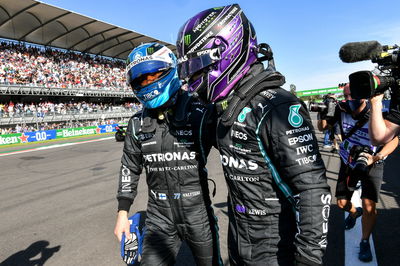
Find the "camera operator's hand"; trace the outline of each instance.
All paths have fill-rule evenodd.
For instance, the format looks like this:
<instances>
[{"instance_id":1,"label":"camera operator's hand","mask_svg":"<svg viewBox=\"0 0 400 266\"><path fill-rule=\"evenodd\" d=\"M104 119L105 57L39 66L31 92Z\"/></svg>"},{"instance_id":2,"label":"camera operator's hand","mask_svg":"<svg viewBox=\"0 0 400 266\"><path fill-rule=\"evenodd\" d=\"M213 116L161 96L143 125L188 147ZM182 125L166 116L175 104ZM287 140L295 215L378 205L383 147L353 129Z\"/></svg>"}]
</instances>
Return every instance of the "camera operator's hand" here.
<instances>
[{"instance_id":1,"label":"camera operator's hand","mask_svg":"<svg viewBox=\"0 0 400 266\"><path fill-rule=\"evenodd\" d=\"M369 166L373 164L374 163L379 160L379 158L368 153L363 152L359 154L360 157L364 157L367 158L367 165Z\"/></svg>"},{"instance_id":2,"label":"camera operator's hand","mask_svg":"<svg viewBox=\"0 0 400 266\"><path fill-rule=\"evenodd\" d=\"M370 99L371 104L381 103L383 99L384 95L385 94L377 94L379 95L375 95L372 97Z\"/></svg>"}]
</instances>

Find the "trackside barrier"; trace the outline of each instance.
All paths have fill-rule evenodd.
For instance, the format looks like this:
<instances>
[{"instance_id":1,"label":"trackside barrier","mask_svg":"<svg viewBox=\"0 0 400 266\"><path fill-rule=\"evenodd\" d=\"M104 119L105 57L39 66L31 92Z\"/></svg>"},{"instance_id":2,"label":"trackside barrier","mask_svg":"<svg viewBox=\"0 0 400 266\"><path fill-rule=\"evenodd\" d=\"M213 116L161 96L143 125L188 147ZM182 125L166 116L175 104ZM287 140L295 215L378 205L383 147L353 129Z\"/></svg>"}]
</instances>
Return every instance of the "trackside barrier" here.
<instances>
[{"instance_id":1,"label":"trackside barrier","mask_svg":"<svg viewBox=\"0 0 400 266\"><path fill-rule=\"evenodd\" d=\"M108 133L116 131L115 127L119 124L112 124L110 125L104 125L84 127L73 128L53 130L40 131L19 133L3 135L0 135L0 145L6 145L24 143L28 143L38 141L44 141L54 139L69 138L67 137L79 136Z\"/></svg>"}]
</instances>

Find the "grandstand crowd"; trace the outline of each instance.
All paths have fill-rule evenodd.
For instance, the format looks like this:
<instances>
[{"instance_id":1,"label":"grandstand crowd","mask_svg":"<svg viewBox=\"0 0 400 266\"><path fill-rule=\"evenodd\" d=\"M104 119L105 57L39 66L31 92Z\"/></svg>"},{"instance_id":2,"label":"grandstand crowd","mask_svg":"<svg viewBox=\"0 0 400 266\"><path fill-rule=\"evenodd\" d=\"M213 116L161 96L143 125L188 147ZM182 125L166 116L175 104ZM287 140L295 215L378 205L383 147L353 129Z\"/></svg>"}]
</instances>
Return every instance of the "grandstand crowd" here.
<instances>
[{"instance_id":1,"label":"grandstand crowd","mask_svg":"<svg viewBox=\"0 0 400 266\"><path fill-rule=\"evenodd\" d=\"M93 89L119 91L130 90L125 81L125 61L59 49L39 46L9 41L0 41L0 84L11 85L21 85L54 88L66 88ZM5 101L0 98L0 118L13 118L35 116L41 117L74 114L99 113L125 111L134 113L141 110L141 105L133 102L127 102L123 104L114 104L102 102L97 103L85 101L34 101L11 100ZM86 126L96 126L102 124L112 124L116 121L109 120L43 123L0 126L0 134L6 134Z\"/></svg>"},{"instance_id":2,"label":"grandstand crowd","mask_svg":"<svg viewBox=\"0 0 400 266\"><path fill-rule=\"evenodd\" d=\"M0 102L0 118L5 117L19 117L37 115L42 117L48 115L78 114L89 113L101 112L124 111L130 111L134 113L141 109L141 105L136 103L127 102L123 104L119 105L115 105L104 103L92 103L83 101L63 103L64 102L56 103L50 101L46 101L37 103L25 103L19 102L15 103L11 101L7 103Z\"/></svg>"},{"instance_id":3,"label":"grandstand crowd","mask_svg":"<svg viewBox=\"0 0 400 266\"><path fill-rule=\"evenodd\" d=\"M126 84L124 73L125 63L121 60L117 60L96 56L57 49L30 46L20 43L6 42L4 41L0 43L0 84L8 84L66 88L77 88L100 89L119 91L124 90L129 90Z\"/></svg>"}]
</instances>

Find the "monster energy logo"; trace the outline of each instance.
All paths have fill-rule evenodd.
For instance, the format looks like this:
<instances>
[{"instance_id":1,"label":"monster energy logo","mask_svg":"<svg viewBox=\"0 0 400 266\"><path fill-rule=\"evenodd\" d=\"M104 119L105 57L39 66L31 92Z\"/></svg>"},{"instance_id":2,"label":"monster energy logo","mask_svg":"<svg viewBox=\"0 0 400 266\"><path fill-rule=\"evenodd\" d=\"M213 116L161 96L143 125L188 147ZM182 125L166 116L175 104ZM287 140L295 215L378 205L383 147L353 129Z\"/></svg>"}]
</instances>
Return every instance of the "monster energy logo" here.
<instances>
[{"instance_id":1,"label":"monster energy logo","mask_svg":"<svg viewBox=\"0 0 400 266\"><path fill-rule=\"evenodd\" d=\"M147 50L147 54L150 55L154 53L154 47L148 47Z\"/></svg>"},{"instance_id":2,"label":"monster energy logo","mask_svg":"<svg viewBox=\"0 0 400 266\"><path fill-rule=\"evenodd\" d=\"M221 106L223 110L227 109L228 105L228 104L227 100L224 100L221 104Z\"/></svg>"},{"instance_id":3,"label":"monster energy logo","mask_svg":"<svg viewBox=\"0 0 400 266\"><path fill-rule=\"evenodd\" d=\"M187 35L185 35L184 38L184 42L187 46L188 45L191 43L191 35L189 34Z\"/></svg>"}]
</instances>

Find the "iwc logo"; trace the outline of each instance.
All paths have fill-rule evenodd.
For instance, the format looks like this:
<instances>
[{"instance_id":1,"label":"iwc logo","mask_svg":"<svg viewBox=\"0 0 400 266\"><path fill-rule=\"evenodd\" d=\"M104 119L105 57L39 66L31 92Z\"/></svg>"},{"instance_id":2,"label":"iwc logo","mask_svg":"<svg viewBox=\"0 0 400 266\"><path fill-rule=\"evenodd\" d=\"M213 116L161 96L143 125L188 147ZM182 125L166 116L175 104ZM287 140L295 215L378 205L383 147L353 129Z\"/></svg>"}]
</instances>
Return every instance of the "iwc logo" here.
<instances>
[{"instance_id":1,"label":"iwc logo","mask_svg":"<svg viewBox=\"0 0 400 266\"><path fill-rule=\"evenodd\" d=\"M288 117L288 121L290 124L291 125L296 128L300 127L303 123L303 117L299 114L299 110L301 106L301 104L296 104L298 105L291 105L289 108L290 112Z\"/></svg>"}]
</instances>

